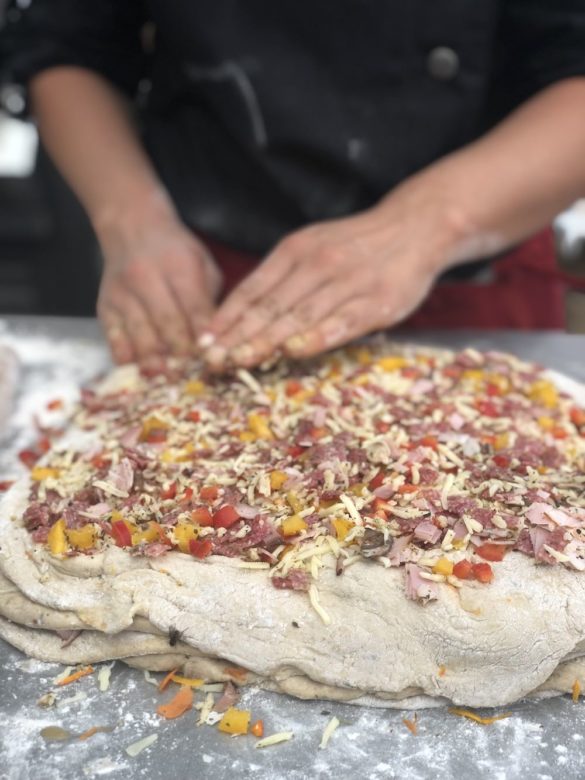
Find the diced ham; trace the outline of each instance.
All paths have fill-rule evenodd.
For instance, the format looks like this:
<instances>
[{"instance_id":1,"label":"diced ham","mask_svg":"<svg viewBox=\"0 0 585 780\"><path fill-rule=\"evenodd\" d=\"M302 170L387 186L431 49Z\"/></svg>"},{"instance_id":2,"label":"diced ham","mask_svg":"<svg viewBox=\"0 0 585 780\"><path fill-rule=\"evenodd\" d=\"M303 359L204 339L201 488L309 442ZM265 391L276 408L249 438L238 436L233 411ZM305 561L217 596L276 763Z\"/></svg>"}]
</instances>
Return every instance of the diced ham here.
<instances>
[{"instance_id":1,"label":"diced ham","mask_svg":"<svg viewBox=\"0 0 585 780\"><path fill-rule=\"evenodd\" d=\"M142 429L140 425L134 425L126 430L124 434L120 438L120 443L122 447L128 448L132 448L136 446L139 442L140 434Z\"/></svg>"},{"instance_id":2,"label":"diced ham","mask_svg":"<svg viewBox=\"0 0 585 780\"><path fill-rule=\"evenodd\" d=\"M438 590L437 583L425 579L420 576L422 571L416 564L411 563L407 563L405 567L406 579L405 586L406 594L409 599L426 602L426 601L438 598Z\"/></svg>"},{"instance_id":3,"label":"diced ham","mask_svg":"<svg viewBox=\"0 0 585 780\"><path fill-rule=\"evenodd\" d=\"M129 458L125 457L117 464L111 467L106 477L106 481L111 484L116 488L127 493L131 490L134 479L134 468L133 464Z\"/></svg>"},{"instance_id":4,"label":"diced ham","mask_svg":"<svg viewBox=\"0 0 585 780\"><path fill-rule=\"evenodd\" d=\"M395 491L392 485L382 485L373 491L374 495L379 498L385 500L390 498L394 495Z\"/></svg>"},{"instance_id":5,"label":"diced ham","mask_svg":"<svg viewBox=\"0 0 585 780\"><path fill-rule=\"evenodd\" d=\"M449 496L447 502L448 512L458 517L462 517L465 513L473 516L473 510L477 509L478 506L476 501L471 498L463 496Z\"/></svg>"},{"instance_id":6,"label":"diced ham","mask_svg":"<svg viewBox=\"0 0 585 780\"><path fill-rule=\"evenodd\" d=\"M465 424L465 420L459 413L455 412L448 417L448 421L452 428L457 431L461 429Z\"/></svg>"},{"instance_id":7,"label":"diced ham","mask_svg":"<svg viewBox=\"0 0 585 780\"><path fill-rule=\"evenodd\" d=\"M439 474L437 470L428 465L422 465L419 470L419 476L421 484L433 484L437 481Z\"/></svg>"},{"instance_id":8,"label":"diced ham","mask_svg":"<svg viewBox=\"0 0 585 780\"><path fill-rule=\"evenodd\" d=\"M534 554L534 549L530 533L528 529L524 528L520 533L517 539L513 549L531 556Z\"/></svg>"},{"instance_id":9,"label":"diced ham","mask_svg":"<svg viewBox=\"0 0 585 780\"><path fill-rule=\"evenodd\" d=\"M454 539L458 541L464 539L468 532L464 522L459 520L454 524L453 529L454 535Z\"/></svg>"},{"instance_id":10,"label":"diced ham","mask_svg":"<svg viewBox=\"0 0 585 780\"><path fill-rule=\"evenodd\" d=\"M215 712L222 713L231 707L235 706L239 700L240 696L239 692L232 682L228 681L225 685L224 690L221 696L214 705L213 709Z\"/></svg>"},{"instance_id":11,"label":"diced ham","mask_svg":"<svg viewBox=\"0 0 585 780\"><path fill-rule=\"evenodd\" d=\"M532 543L534 556L535 560L553 564L558 562L543 548L546 545L558 551L564 550L566 543L564 536L564 532L562 528L558 528L553 531L550 531L541 527L536 527L529 530L530 539Z\"/></svg>"},{"instance_id":12,"label":"diced ham","mask_svg":"<svg viewBox=\"0 0 585 780\"><path fill-rule=\"evenodd\" d=\"M34 542L39 543L46 543L47 541L50 528L49 526L39 526L31 533L31 537Z\"/></svg>"},{"instance_id":13,"label":"diced ham","mask_svg":"<svg viewBox=\"0 0 585 780\"><path fill-rule=\"evenodd\" d=\"M24 512L23 519L25 527L29 530L33 530L42 526L46 526L50 523L51 515L50 509L46 503L32 502Z\"/></svg>"},{"instance_id":14,"label":"diced ham","mask_svg":"<svg viewBox=\"0 0 585 780\"><path fill-rule=\"evenodd\" d=\"M419 379L413 383L411 387L409 392L413 395L425 395L429 393L434 388L434 384L431 380L425 379Z\"/></svg>"},{"instance_id":15,"label":"diced ham","mask_svg":"<svg viewBox=\"0 0 585 780\"><path fill-rule=\"evenodd\" d=\"M258 515L259 511L257 508L253 507L248 504L242 503L237 503L234 507L240 517L247 520L254 519Z\"/></svg>"},{"instance_id":16,"label":"diced ham","mask_svg":"<svg viewBox=\"0 0 585 780\"><path fill-rule=\"evenodd\" d=\"M86 512L94 517L98 518L103 516L112 510L109 504L105 502L99 502L88 507L87 506Z\"/></svg>"},{"instance_id":17,"label":"diced ham","mask_svg":"<svg viewBox=\"0 0 585 780\"><path fill-rule=\"evenodd\" d=\"M146 545L142 548L142 552L145 556L150 557L158 557L164 554L169 551L169 546L161 542L153 542Z\"/></svg>"},{"instance_id":18,"label":"diced ham","mask_svg":"<svg viewBox=\"0 0 585 780\"><path fill-rule=\"evenodd\" d=\"M545 526L552 530L556 526L571 528L579 528L583 523L577 518L560 509L555 508L548 504L539 502L534 502L528 509L526 513L527 519L534 525L540 525Z\"/></svg>"},{"instance_id":19,"label":"diced ham","mask_svg":"<svg viewBox=\"0 0 585 780\"><path fill-rule=\"evenodd\" d=\"M424 521L415 526L414 533L415 538L429 544L435 544L440 539L442 532L440 528L439 528L430 521Z\"/></svg>"},{"instance_id":20,"label":"diced ham","mask_svg":"<svg viewBox=\"0 0 585 780\"><path fill-rule=\"evenodd\" d=\"M310 583L310 576L304 569L292 568L286 576L283 577L279 576L272 577L272 583L275 588L280 589L288 589L302 591L308 591Z\"/></svg>"},{"instance_id":21,"label":"diced ham","mask_svg":"<svg viewBox=\"0 0 585 780\"><path fill-rule=\"evenodd\" d=\"M409 559L410 555L409 545L412 540L412 535L403 535L394 539L394 542L390 551L387 556L392 566L398 566L402 563L406 562Z\"/></svg>"}]
</instances>

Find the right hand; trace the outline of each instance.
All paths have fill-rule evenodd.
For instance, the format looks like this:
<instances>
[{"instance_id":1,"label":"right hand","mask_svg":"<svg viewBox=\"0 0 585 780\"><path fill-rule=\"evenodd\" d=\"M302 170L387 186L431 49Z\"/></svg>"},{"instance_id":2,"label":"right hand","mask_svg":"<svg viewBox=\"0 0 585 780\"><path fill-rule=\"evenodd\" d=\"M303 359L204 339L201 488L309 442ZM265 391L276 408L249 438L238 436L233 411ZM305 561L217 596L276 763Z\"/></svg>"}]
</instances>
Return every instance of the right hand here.
<instances>
[{"instance_id":1,"label":"right hand","mask_svg":"<svg viewBox=\"0 0 585 780\"><path fill-rule=\"evenodd\" d=\"M142 360L154 354L187 354L196 350L197 341L214 311L215 301L221 289L221 275L208 251L181 222L174 212L167 207L155 212L113 217L97 226L96 230L104 258L104 267L97 305L98 316L104 328L115 362L122 363Z\"/></svg>"}]
</instances>

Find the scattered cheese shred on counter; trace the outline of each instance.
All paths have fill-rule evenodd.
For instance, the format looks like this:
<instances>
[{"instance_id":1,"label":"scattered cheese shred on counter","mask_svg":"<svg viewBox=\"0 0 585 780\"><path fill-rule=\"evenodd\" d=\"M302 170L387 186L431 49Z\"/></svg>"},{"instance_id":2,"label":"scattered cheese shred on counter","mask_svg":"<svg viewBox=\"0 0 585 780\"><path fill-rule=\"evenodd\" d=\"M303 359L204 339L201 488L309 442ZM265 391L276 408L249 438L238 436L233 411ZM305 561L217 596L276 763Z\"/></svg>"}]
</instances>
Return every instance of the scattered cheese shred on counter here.
<instances>
[{"instance_id":1,"label":"scattered cheese shred on counter","mask_svg":"<svg viewBox=\"0 0 585 780\"><path fill-rule=\"evenodd\" d=\"M289 741L293 738L294 735L293 732L281 732L272 735L260 740L255 744L255 748L264 748L284 742Z\"/></svg>"},{"instance_id":2,"label":"scattered cheese shred on counter","mask_svg":"<svg viewBox=\"0 0 585 780\"><path fill-rule=\"evenodd\" d=\"M159 682L148 670L144 670L144 679L149 683L154 686L158 687L159 683Z\"/></svg>"},{"instance_id":3,"label":"scattered cheese shred on counter","mask_svg":"<svg viewBox=\"0 0 585 780\"><path fill-rule=\"evenodd\" d=\"M70 676L74 668L73 666L67 666L58 676L53 679L52 683L55 684L59 684L60 681Z\"/></svg>"},{"instance_id":4,"label":"scattered cheese shred on counter","mask_svg":"<svg viewBox=\"0 0 585 780\"><path fill-rule=\"evenodd\" d=\"M335 730L339 727L340 723L339 719L337 717L333 717L329 722L325 728L319 746L320 749L325 749L327 746Z\"/></svg>"},{"instance_id":5,"label":"scattered cheese shred on counter","mask_svg":"<svg viewBox=\"0 0 585 780\"><path fill-rule=\"evenodd\" d=\"M581 694L581 690L582 690L580 682L577 678L573 683L572 690L572 698L573 702L577 703L579 698Z\"/></svg>"},{"instance_id":6,"label":"scattered cheese shred on counter","mask_svg":"<svg viewBox=\"0 0 585 780\"><path fill-rule=\"evenodd\" d=\"M331 619L329 615L319 602L317 593L317 589L315 585L311 584L308 591L310 603L321 619L325 625L330 625Z\"/></svg>"},{"instance_id":7,"label":"scattered cheese shred on counter","mask_svg":"<svg viewBox=\"0 0 585 780\"><path fill-rule=\"evenodd\" d=\"M131 757L135 757L144 750L152 745L158 738L158 734L152 734L130 745L125 748L125 752Z\"/></svg>"},{"instance_id":8,"label":"scattered cheese shred on counter","mask_svg":"<svg viewBox=\"0 0 585 780\"><path fill-rule=\"evenodd\" d=\"M97 677L99 689L102 693L109 689L110 684L110 680L111 674L112 669L115 664L115 660L108 664L103 666L99 669Z\"/></svg>"}]
</instances>

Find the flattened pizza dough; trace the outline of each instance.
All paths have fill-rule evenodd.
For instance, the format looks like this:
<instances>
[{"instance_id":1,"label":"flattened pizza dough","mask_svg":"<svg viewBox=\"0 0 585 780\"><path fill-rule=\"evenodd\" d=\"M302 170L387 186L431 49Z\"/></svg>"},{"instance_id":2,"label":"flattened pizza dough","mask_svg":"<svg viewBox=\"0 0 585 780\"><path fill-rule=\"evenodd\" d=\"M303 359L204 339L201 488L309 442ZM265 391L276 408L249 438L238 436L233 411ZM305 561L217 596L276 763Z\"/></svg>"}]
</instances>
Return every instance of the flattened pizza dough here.
<instances>
[{"instance_id":1,"label":"flattened pizza dough","mask_svg":"<svg viewBox=\"0 0 585 780\"><path fill-rule=\"evenodd\" d=\"M338 577L334 552L321 554L316 593L317 609L312 608L305 592L274 588L265 568L248 568L240 559L213 554L201 560L175 550L158 557L139 556L109 544L89 555L54 556L41 544L35 544L20 521L27 507L31 482L27 476L6 495L0 511L0 635L19 649L42 660L81 664L119 658L139 667L160 670L182 666L187 673L213 680L233 679L233 666L247 671L237 679L303 698L328 698L380 706L427 706L447 701L473 707L504 705L530 695L571 690L574 680L585 673L585 573L560 565L544 565L520 552L512 551L497 565L497 577L488 585L472 580L457 583L437 582L438 598L425 604L405 597L404 567L382 565L370 559L353 560ZM562 378L559 383L585 404L585 388ZM55 630L82 630L82 634L65 648ZM78 440L91 447L92 434L71 432L66 445L74 448ZM169 634L179 631L179 641L171 647Z\"/></svg>"}]
</instances>

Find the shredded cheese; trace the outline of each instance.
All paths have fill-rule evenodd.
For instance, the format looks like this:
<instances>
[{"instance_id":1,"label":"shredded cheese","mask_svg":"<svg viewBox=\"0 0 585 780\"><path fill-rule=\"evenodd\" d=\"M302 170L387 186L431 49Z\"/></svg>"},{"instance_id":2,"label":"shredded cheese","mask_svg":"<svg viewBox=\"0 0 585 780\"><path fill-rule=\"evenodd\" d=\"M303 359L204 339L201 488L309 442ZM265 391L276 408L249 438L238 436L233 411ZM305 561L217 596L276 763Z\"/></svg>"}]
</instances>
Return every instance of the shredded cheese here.
<instances>
[{"instance_id":1,"label":"shredded cheese","mask_svg":"<svg viewBox=\"0 0 585 780\"><path fill-rule=\"evenodd\" d=\"M294 735L293 732L280 732L267 737L260 740L256 742L255 747L261 749L284 742L289 741L293 738Z\"/></svg>"},{"instance_id":2,"label":"shredded cheese","mask_svg":"<svg viewBox=\"0 0 585 780\"><path fill-rule=\"evenodd\" d=\"M152 734L130 745L125 748L125 752L131 757L136 757L140 753L152 745L158 738L158 734Z\"/></svg>"},{"instance_id":3,"label":"shredded cheese","mask_svg":"<svg viewBox=\"0 0 585 780\"><path fill-rule=\"evenodd\" d=\"M317 593L317 589L315 585L311 584L308 591L309 597L310 602L313 608L317 613L325 625L330 625L331 621L330 617L326 611L322 606L319 601Z\"/></svg>"},{"instance_id":4,"label":"shredded cheese","mask_svg":"<svg viewBox=\"0 0 585 780\"><path fill-rule=\"evenodd\" d=\"M115 660L108 664L100 667L97 676L99 691L104 692L109 689L111 673L112 669L115 664Z\"/></svg>"},{"instance_id":5,"label":"shredded cheese","mask_svg":"<svg viewBox=\"0 0 585 780\"><path fill-rule=\"evenodd\" d=\"M340 724L338 717L333 717L329 722L325 728L319 746L320 749L325 749L327 745L333 734Z\"/></svg>"}]
</instances>

